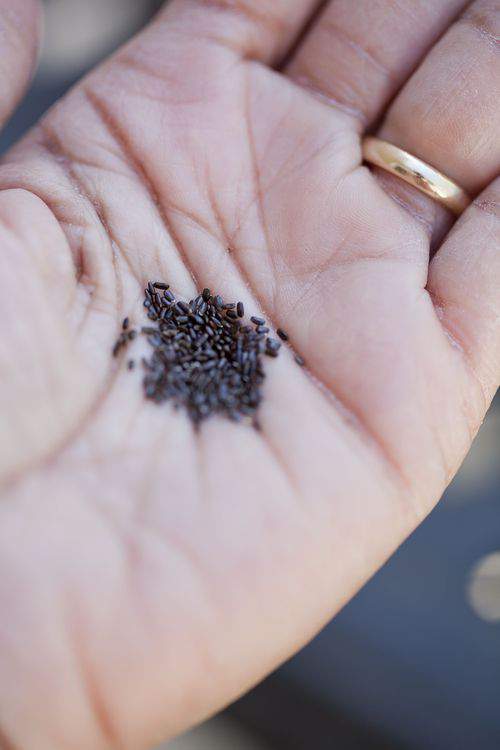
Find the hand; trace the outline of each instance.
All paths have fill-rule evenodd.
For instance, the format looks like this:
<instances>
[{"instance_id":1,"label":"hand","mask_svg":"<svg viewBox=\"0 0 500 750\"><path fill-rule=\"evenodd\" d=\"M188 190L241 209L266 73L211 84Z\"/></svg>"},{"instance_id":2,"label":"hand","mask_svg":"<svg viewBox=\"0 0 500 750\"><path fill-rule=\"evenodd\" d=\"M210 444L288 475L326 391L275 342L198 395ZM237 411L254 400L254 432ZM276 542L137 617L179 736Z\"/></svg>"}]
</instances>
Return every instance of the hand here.
<instances>
[{"instance_id":1,"label":"hand","mask_svg":"<svg viewBox=\"0 0 500 750\"><path fill-rule=\"evenodd\" d=\"M499 202L500 2L334 0L305 28L318 3L313 0L173 0L140 35L78 85L3 160L0 170L1 457L0 554L0 745L27 750L141 748L177 732L222 707L301 647L360 587L432 508L462 461L500 381L500 243ZM124 316L143 322L142 290L148 279L167 280L182 298L207 285L287 330L308 367L301 370L287 351L268 364L261 432L213 418L196 434L184 414L143 401L140 370L132 372L109 355ZM360 136L384 116L379 134L431 163L478 198L453 226L446 211L397 179L376 175L361 165ZM37 11L27 0L0 0L2 120L6 118L29 75L34 54Z\"/></svg>"}]
</instances>

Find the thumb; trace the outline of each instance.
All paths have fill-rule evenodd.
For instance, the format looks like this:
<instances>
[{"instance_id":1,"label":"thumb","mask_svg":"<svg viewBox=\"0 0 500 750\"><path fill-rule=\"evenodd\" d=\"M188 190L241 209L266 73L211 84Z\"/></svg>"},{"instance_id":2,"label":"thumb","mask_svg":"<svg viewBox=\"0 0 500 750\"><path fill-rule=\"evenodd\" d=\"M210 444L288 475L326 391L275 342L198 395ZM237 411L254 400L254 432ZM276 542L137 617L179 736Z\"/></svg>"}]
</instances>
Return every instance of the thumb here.
<instances>
[{"instance_id":1,"label":"thumb","mask_svg":"<svg viewBox=\"0 0 500 750\"><path fill-rule=\"evenodd\" d=\"M36 65L41 29L42 12L38 0L0 0L0 128L3 127L21 98L30 80Z\"/></svg>"}]
</instances>

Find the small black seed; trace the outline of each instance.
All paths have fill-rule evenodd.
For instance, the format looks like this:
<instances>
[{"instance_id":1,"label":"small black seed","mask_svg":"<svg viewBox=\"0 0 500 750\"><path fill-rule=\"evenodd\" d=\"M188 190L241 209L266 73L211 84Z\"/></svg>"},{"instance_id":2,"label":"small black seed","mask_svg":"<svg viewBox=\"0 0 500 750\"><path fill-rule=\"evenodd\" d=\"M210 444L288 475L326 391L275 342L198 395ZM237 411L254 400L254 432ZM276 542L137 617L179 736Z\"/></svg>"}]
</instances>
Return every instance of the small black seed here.
<instances>
[{"instance_id":1,"label":"small black seed","mask_svg":"<svg viewBox=\"0 0 500 750\"><path fill-rule=\"evenodd\" d=\"M283 329L279 328L277 330L277 335L280 336L278 337L284 341L288 341L289 339L289 335Z\"/></svg>"},{"instance_id":2,"label":"small black seed","mask_svg":"<svg viewBox=\"0 0 500 750\"><path fill-rule=\"evenodd\" d=\"M127 362L127 366L128 370L133 370L135 367L135 362L134 360L130 360Z\"/></svg>"},{"instance_id":3,"label":"small black seed","mask_svg":"<svg viewBox=\"0 0 500 750\"><path fill-rule=\"evenodd\" d=\"M261 318L251 319L257 329L241 323L244 313L243 303L225 303L219 294L212 295L208 288L192 300L175 302L173 294L160 282L149 282L145 291L145 306L148 310L148 317L157 324L141 329L152 349L151 357L142 361L144 369L144 395L155 403L170 400L175 408L184 407L197 430L202 421L213 414L219 413L234 421L244 420L258 427L256 412L262 400L262 386L265 376L261 354L277 357L280 343L267 337L269 329L264 326L265 321ZM116 354L137 332L130 331L122 334L115 346ZM160 289L165 293L160 297L156 289Z\"/></svg>"},{"instance_id":4,"label":"small black seed","mask_svg":"<svg viewBox=\"0 0 500 750\"><path fill-rule=\"evenodd\" d=\"M170 285L163 282L156 281L154 282L153 283L153 287L157 289L164 290L168 290Z\"/></svg>"},{"instance_id":5,"label":"small black seed","mask_svg":"<svg viewBox=\"0 0 500 750\"><path fill-rule=\"evenodd\" d=\"M250 319L252 323L253 323L256 325L264 325L266 321L262 318L254 316L253 315Z\"/></svg>"},{"instance_id":6,"label":"small black seed","mask_svg":"<svg viewBox=\"0 0 500 750\"><path fill-rule=\"evenodd\" d=\"M128 329L129 325L129 319L130 318L126 317L123 319L122 326L122 330L125 331Z\"/></svg>"},{"instance_id":7,"label":"small black seed","mask_svg":"<svg viewBox=\"0 0 500 750\"><path fill-rule=\"evenodd\" d=\"M269 349L277 351L279 350L281 346L281 342L277 340L270 338L268 338L266 342L266 347Z\"/></svg>"},{"instance_id":8,"label":"small black seed","mask_svg":"<svg viewBox=\"0 0 500 750\"><path fill-rule=\"evenodd\" d=\"M303 357L298 354L295 354L294 358L297 364L301 366L303 366L305 365L305 361Z\"/></svg>"}]
</instances>

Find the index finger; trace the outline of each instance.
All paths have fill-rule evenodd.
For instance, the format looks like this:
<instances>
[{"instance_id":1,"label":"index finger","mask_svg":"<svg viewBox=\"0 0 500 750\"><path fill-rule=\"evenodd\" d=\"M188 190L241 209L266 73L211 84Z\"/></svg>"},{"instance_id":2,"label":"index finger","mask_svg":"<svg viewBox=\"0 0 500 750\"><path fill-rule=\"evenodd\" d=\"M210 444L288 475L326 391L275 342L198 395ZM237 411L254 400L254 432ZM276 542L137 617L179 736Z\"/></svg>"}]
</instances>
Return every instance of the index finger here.
<instances>
[{"instance_id":1,"label":"index finger","mask_svg":"<svg viewBox=\"0 0 500 750\"><path fill-rule=\"evenodd\" d=\"M322 3L321 0L174 0L165 7L163 12L170 25L174 23L181 30L196 39L207 39L236 52L238 56L255 59L268 64L276 64L294 43L304 25Z\"/></svg>"}]
</instances>

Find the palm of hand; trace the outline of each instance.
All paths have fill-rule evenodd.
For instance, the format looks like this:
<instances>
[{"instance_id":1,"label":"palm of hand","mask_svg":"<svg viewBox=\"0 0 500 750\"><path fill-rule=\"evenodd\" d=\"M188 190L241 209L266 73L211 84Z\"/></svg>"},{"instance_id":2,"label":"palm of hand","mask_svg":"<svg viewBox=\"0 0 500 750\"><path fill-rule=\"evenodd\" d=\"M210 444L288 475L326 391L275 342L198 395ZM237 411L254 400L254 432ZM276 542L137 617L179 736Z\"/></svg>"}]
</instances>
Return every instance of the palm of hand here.
<instances>
[{"instance_id":1,"label":"palm of hand","mask_svg":"<svg viewBox=\"0 0 500 750\"><path fill-rule=\"evenodd\" d=\"M361 585L436 501L463 458L494 391L495 377L480 379L455 341L453 305L445 309L438 254L428 289L429 239L422 225L405 213L360 163L360 131L351 113L335 110L263 65L241 61L231 49L209 42L179 43L169 56L155 51L160 32L154 30L75 89L6 159L0 171L1 311L7 322L0 346L4 381L1 391L4 494L0 527L0 598L10 614L0 633L5 674L17 675L30 707L46 679L46 664L55 675L40 721L55 745L78 727L83 747L95 747L99 736L143 738L165 730L164 705L170 733L216 707L253 682L304 641ZM209 286L286 329L309 367L303 372L288 352L268 365L260 433L216 419L195 434L184 415L143 402L139 377L109 358L122 316L142 322L142 288L149 278L167 279L179 296L191 297L196 287ZM0 697L8 715L16 696L2 683ZM29 664L19 656L27 642L32 650ZM62 700L72 720L58 716Z\"/></svg>"}]
</instances>

